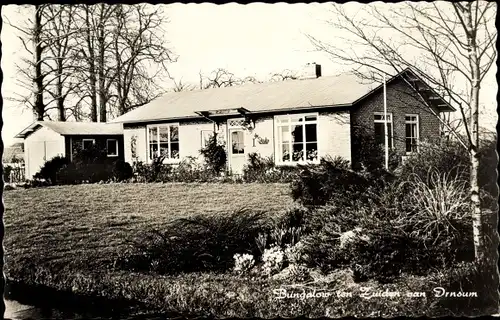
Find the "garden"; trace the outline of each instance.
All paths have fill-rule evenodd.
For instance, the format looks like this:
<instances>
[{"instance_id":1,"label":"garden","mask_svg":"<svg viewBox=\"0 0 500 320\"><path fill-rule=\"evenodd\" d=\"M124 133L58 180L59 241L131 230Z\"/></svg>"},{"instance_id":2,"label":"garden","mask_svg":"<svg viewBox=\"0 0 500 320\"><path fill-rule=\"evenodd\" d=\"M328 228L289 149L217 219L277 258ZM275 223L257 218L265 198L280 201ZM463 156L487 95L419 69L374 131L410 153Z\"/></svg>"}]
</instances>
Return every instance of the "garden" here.
<instances>
[{"instance_id":1,"label":"garden","mask_svg":"<svg viewBox=\"0 0 500 320\"><path fill-rule=\"evenodd\" d=\"M215 142L202 151L205 163L187 159L176 166L164 165L160 159L151 164L101 163L95 155L82 155L76 163L69 163L64 159L49 161L30 188L10 190L5 193L6 262L5 275L23 283L43 285L68 292L124 299L141 304L145 311L175 312L188 316L229 317L350 316L408 316L475 315L496 313L498 309L496 258L497 237L493 230L496 225L497 195L496 177L492 175L497 165L495 141L483 143L480 179L488 253L485 261L475 262L469 199L469 159L466 152L452 142L443 142L439 145L422 144L420 153L386 171L374 159L377 149L356 160L355 167L342 158L323 158L319 164L285 168L274 166L273 161L252 153L241 177L232 177L224 172L225 155Z\"/></svg>"}]
</instances>

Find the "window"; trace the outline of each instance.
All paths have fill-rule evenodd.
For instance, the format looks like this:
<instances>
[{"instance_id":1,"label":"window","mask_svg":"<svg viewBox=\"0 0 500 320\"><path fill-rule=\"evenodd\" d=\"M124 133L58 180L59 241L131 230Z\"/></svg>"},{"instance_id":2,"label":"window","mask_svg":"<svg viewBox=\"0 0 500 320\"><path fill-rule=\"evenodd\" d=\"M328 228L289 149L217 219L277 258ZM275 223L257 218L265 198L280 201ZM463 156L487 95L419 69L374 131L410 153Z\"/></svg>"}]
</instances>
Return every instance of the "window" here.
<instances>
[{"instance_id":1,"label":"window","mask_svg":"<svg viewBox=\"0 0 500 320\"><path fill-rule=\"evenodd\" d=\"M277 151L277 157L276 158L278 163L289 163L312 162L318 162L317 125L317 114L313 115L289 115L276 117Z\"/></svg>"},{"instance_id":2,"label":"window","mask_svg":"<svg viewBox=\"0 0 500 320\"><path fill-rule=\"evenodd\" d=\"M148 126L148 150L149 160L152 160L157 157L162 156L166 159L179 159L179 133L178 135L179 128L178 124L171 124L167 125L156 125Z\"/></svg>"},{"instance_id":3,"label":"window","mask_svg":"<svg viewBox=\"0 0 500 320\"><path fill-rule=\"evenodd\" d=\"M384 123L386 123L384 113L374 113L374 132L375 142L382 145L385 145L385 127ZM388 113L387 116L388 143L388 146L391 150L393 147L393 131L392 118L392 114Z\"/></svg>"},{"instance_id":4,"label":"window","mask_svg":"<svg viewBox=\"0 0 500 320\"><path fill-rule=\"evenodd\" d=\"M201 147L204 148L205 148L208 143L209 142L211 137L212 137L214 132L211 130L202 130L201 133Z\"/></svg>"},{"instance_id":5,"label":"window","mask_svg":"<svg viewBox=\"0 0 500 320\"><path fill-rule=\"evenodd\" d=\"M84 150L89 149L95 144L95 139L83 139L82 142L82 146Z\"/></svg>"},{"instance_id":6,"label":"window","mask_svg":"<svg viewBox=\"0 0 500 320\"><path fill-rule=\"evenodd\" d=\"M107 152L107 156L110 157L114 157L118 156L118 140L116 139L107 139L106 146Z\"/></svg>"},{"instance_id":7,"label":"window","mask_svg":"<svg viewBox=\"0 0 500 320\"><path fill-rule=\"evenodd\" d=\"M241 129L236 131L232 131L231 134L232 154L244 154L244 133Z\"/></svg>"},{"instance_id":8,"label":"window","mask_svg":"<svg viewBox=\"0 0 500 320\"><path fill-rule=\"evenodd\" d=\"M419 129L419 122L418 115L405 115L405 135L406 153L418 152Z\"/></svg>"}]
</instances>

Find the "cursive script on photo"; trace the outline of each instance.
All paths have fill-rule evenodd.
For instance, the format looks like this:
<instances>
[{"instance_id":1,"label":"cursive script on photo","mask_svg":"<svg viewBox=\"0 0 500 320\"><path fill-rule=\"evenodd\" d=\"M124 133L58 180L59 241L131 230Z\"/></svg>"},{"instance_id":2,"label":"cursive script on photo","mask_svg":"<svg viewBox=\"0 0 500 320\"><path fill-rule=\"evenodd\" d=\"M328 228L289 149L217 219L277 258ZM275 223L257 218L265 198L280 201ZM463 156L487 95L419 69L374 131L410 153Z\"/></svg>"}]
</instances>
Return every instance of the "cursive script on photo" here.
<instances>
[{"instance_id":1,"label":"cursive script on photo","mask_svg":"<svg viewBox=\"0 0 500 320\"><path fill-rule=\"evenodd\" d=\"M300 291L293 291L291 292L286 289L281 288L279 289L274 289L273 292L277 299L283 299L287 298L305 300L303 299L318 298L327 298L332 296L341 298L342 297L352 297L352 293L339 290L335 291L318 290L314 289L306 291L304 288Z\"/></svg>"},{"instance_id":2,"label":"cursive script on photo","mask_svg":"<svg viewBox=\"0 0 500 320\"><path fill-rule=\"evenodd\" d=\"M276 299L299 299L301 300L315 298L328 298L330 297L345 298L353 297L353 293L341 290L311 289L303 289L298 291L294 290L289 290L282 288L272 290ZM355 294L364 299L381 298L397 298L401 297L410 298L426 298L429 294L423 291L405 291L405 292L385 290L378 290L372 287L361 287L359 291ZM437 298L469 298L478 297L477 292L449 291L442 287L437 287L432 290L431 295Z\"/></svg>"}]
</instances>

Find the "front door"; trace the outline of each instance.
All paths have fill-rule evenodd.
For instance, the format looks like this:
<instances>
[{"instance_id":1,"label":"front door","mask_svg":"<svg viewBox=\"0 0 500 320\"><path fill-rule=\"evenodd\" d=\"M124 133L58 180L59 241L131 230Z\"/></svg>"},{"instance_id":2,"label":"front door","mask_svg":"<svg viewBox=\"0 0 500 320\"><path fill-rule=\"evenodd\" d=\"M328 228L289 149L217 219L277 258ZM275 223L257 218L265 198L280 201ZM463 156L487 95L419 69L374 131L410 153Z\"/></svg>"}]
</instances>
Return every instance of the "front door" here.
<instances>
[{"instance_id":1,"label":"front door","mask_svg":"<svg viewBox=\"0 0 500 320\"><path fill-rule=\"evenodd\" d=\"M232 174L243 174L243 168L245 164L246 160L245 152L244 129L229 129L229 163Z\"/></svg>"}]
</instances>

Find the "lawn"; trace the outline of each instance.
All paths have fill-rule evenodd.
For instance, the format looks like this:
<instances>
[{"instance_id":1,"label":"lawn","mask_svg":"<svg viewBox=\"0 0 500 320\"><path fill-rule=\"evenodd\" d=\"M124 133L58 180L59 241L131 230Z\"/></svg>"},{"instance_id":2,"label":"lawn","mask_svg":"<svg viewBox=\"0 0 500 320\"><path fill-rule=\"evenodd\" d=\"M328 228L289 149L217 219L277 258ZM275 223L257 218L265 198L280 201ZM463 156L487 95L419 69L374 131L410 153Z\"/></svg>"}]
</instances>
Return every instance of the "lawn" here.
<instances>
[{"instance_id":1,"label":"lawn","mask_svg":"<svg viewBox=\"0 0 500 320\"><path fill-rule=\"evenodd\" d=\"M354 284L351 270L341 269L325 276L314 271L313 283L299 284L277 279L211 272L162 275L124 271L113 266L120 252L124 251L130 239L140 240L149 230L165 228L173 219L198 215L223 214L243 208L266 212L273 217L293 205L287 184L252 184L152 183L147 184L97 184L10 190L4 192L5 256L5 274L8 279L31 285L41 285L64 292L115 299L123 299L140 304L139 312L172 312L187 315L198 315L222 317L290 317L304 314L313 317L329 317L383 315L423 315L432 303L430 291L435 286L425 277L406 277L402 283L380 284L372 280ZM403 295L398 298L365 299L360 294L363 287L369 287L378 292L397 291ZM329 297L312 299L292 298L276 299L276 290L294 294L321 292L331 292ZM405 298L405 292L427 291L427 298ZM351 292L346 296L336 296L339 291Z\"/></svg>"},{"instance_id":2,"label":"lawn","mask_svg":"<svg viewBox=\"0 0 500 320\"><path fill-rule=\"evenodd\" d=\"M91 270L106 268L113 262L117 254L126 244L126 240L142 238L145 230L156 229L160 230L174 219L199 214L223 214L241 208L247 208L253 211L264 211L274 215L293 203L286 184L214 184L152 183L150 184L95 184L12 190L4 192L5 213L4 218L5 228L6 274L16 268L18 262L27 261L39 266L50 266L54 268L74 266Z\"/></svg>"}]
</instances>

